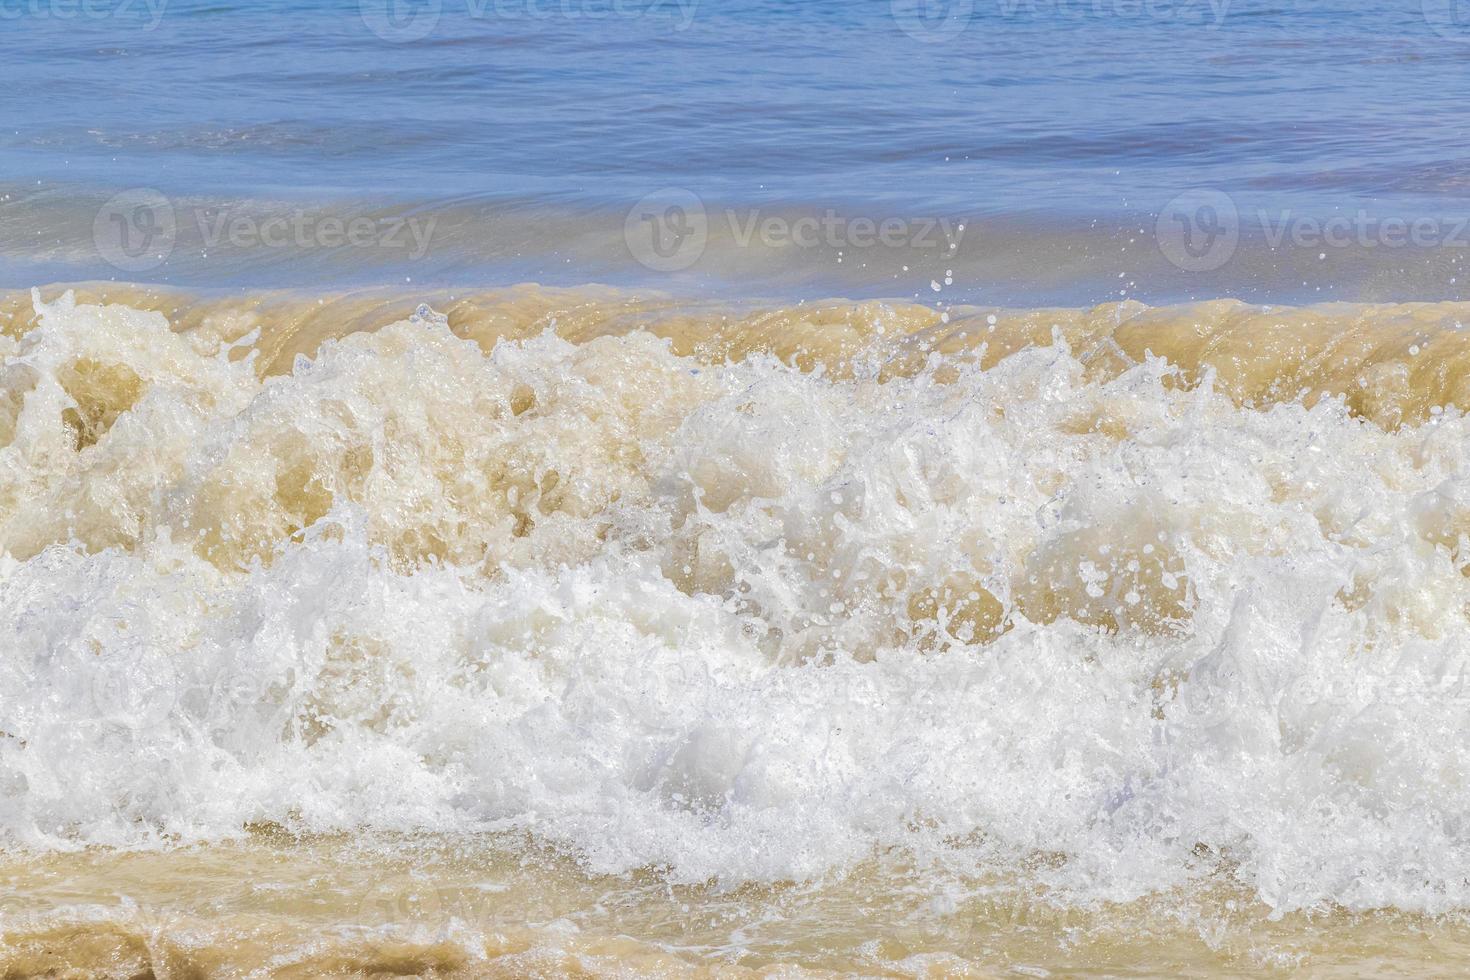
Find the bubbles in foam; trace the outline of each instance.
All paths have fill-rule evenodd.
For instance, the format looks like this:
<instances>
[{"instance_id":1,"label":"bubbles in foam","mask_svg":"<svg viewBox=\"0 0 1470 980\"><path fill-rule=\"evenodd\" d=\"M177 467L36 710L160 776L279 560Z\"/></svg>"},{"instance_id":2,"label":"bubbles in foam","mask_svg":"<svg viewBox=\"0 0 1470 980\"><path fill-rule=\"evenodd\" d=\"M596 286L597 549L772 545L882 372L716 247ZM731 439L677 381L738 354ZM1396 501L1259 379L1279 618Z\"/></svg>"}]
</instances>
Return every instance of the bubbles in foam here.
<instances>
[{"instance_id":1,"label":"bubbles in foam","mask_svg":"<svg viewBox=\"0 0 1470 980\"><path fill-rule=\"evenodd\" d=\"M1218 310L1019 313L972 350L962 316L929 334L912 310L892 313L898 339L775 356L733 327L700 358L683 320L610 324L582 309L575 343L532 322L510 339L478 337L451 310L333 339L283 371L267 369L243 322L175 330L160 314L62 299L6 339L0 382L0 631L0 840L37 849L228 837L261 820L302 829L522 829L606 872L653 866L684 882L805 879L838 873L885 847L964 873L1008 869L1074 898L1130 898L1215 872L1232 876L1278 910L1338 904L1436 910L1465 905L1470 843L1460 815L1467 590L1462 527L1468 421L1455 407L1421 419L1407 394L1380 418L1360 396L1285 398L1291 358L1268 385L1259 366L1229 377L1199 349L1165 340ZM1138 319L1153 319L1179 365L1139 349Z\"/></svg>"}]
</instances>

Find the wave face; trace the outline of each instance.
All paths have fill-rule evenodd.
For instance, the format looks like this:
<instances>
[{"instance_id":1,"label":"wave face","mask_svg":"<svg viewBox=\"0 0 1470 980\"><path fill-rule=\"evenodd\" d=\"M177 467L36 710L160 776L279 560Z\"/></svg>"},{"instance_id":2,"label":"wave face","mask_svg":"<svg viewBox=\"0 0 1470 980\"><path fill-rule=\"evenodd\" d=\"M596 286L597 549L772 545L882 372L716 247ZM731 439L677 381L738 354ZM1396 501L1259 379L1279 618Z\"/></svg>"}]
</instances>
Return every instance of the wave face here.
<instances>
[{"instance_id":1,"label":"wave face","mask_svg":"<svg viewBox=\"0 0 1470 980\"><path fill-rule=\"evenodd\" d=\"M922 876L1029 881L1061 903L1130 902L1189 888L1227 886L1272 915L1331 907L1441 913L1470 906L1470 830L1465 821L1470 578L1470 424L1463 305L1262 309L1238 304L1017 311L832 303L763 310L702 308L622 293L522 289L439 298L405 319L401 296L195 298L139 291L3 297L0 386L0 841L11 856L242 840L263 824L298 833L520 834L598 875L653 869L669 885L747 887L829 880L896 853Z\"/></svg>"}]
</instances>

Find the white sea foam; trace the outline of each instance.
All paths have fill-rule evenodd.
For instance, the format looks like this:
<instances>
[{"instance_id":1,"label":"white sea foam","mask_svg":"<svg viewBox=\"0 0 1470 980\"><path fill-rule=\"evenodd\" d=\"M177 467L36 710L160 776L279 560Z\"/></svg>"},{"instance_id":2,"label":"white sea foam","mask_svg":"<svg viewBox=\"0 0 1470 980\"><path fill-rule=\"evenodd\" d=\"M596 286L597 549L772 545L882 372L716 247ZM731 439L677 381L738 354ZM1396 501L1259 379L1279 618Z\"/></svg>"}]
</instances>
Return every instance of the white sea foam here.
<instances>
[{"instance_id":1,"label":"white sea foam","mask_svg":"<svg viewBox=\"0 0 1470 980\"><path fill-rule=\"evenodd\" d=\"M253 359L204 330L174 333L157 313L37 301L38 326L5 339L0 398L0 842L38 850L226 838L259 821L309 830L524 828L607 872L659 866L675 881L771 881L837 874L886 846L965 872L1028 869L1077 899L1137 897L1224 869L1280 912L1327 902L1433 911L1470 905L1470 826L1466 826L1470 523L1470 421L1454 408L1393 431L1354 416L1340 398L1251 410L1153 357L1099 379L1062 344L1024 349L982 370L971 358L938 356L907 376L799 370L763 355L723 364L676 356L665 342L638 331L573 345L549 333L483 350L430 317L331 342L288 374L259 380Z\"/></svg>"}]
</instances>

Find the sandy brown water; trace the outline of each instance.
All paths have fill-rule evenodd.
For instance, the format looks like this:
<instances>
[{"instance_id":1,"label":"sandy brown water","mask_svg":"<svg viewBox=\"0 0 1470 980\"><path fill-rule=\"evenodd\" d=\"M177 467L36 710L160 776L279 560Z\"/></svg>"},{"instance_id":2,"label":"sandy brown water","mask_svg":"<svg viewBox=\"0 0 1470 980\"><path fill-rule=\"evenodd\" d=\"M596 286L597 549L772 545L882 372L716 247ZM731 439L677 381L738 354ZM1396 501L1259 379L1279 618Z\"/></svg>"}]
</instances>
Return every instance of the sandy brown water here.
<instances>
[{"instance_id":1,"label":"sandy brown water","mask_svg":"<svg viewBox=\"0 0 1470 980\"><path fill-rule=\"evenodd\" d=\"M0 295L0 544L0 967L0 977L746 975L1446 975L1470 954L1464 835L1464 644L1470 621L1465 493L1470 303L1257 307L1237 302L1020 310L888 302L706 303L604 289L210 294L91 284Z\"/></svg>"},{"instance_id":2,"label":"sandy brown water","mask_svg":"<svg viewBox=\"0 0 1470 980\"><path fill-rule=\"evenodd\" d=\"M1133 902L1080 908L1051 905L1044 894L1001 879L934 879L877 858L832 881L729 889L668 885L653 871L618 877L587 875L568 859L526 841L489 838L299 839L262 829L237 842L156 853L94 852L8 857L0 864L0 887L6 891L0 958L7 977L74 975L131 977L256 976L627 976L632 975L1139 976L1300 974L1325 977L1446 975L1470 954L1470 922L1386 912L1355 914L1332 910L1274 918L1244 890L1223 885Z\"/></svg>"}]
</instances>

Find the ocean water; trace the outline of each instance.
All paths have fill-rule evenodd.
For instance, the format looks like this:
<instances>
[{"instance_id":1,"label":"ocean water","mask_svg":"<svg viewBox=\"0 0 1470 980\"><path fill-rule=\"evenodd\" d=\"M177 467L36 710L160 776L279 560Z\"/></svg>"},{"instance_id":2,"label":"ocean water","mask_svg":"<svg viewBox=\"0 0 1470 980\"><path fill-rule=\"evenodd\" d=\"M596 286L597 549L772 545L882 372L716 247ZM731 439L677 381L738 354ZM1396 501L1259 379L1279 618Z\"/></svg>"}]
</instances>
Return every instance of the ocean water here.
<instances>
[{"instance_id":1,"label":"ocean water","mask_svg":"<svg viewBox=\"0 0 1470 980\"><path fill-rule=\"evenodd\" d=\"M0 138L0 283L23 289L41 282L116 279L205 287L308 288L410 281L450 286L597 282L737 297L929 296L932 281L956 298L1021 305L1238 298L1261 302L1463 299L1462 257L1468 248L1463 107L1470 92L1470 19L1450 0L817 0L264 0L11 0L0 13L12 46L0 70L7 97ZM366 219L355 245L331 220Z\"/></svg>"},{"instance_id":2,"label":"ocean water","mask_svg":"<svg viewBox=\"0 0 1470 980\"><path fill-rule=\"evenodd\" d=\"M154 977L706 975L1427 975L1461 971L1470 939L1470 300L1460 295L1469 24L1449 4L866 2L227 3L0 0L8 40L0 161L0 975Z\"/></svg>"}]
</instances>

